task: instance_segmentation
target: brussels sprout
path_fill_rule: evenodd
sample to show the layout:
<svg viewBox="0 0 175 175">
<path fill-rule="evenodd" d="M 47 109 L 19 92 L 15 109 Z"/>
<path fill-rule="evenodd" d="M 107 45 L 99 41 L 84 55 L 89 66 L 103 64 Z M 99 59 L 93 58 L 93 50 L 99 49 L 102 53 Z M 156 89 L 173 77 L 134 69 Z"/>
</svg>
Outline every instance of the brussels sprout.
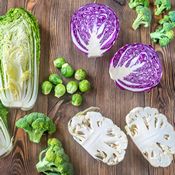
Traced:
<svg viewBox="0 0 175 175">
<path fill-rule="evenodd" d="M 52 83 L 49 82 L 49 81 L 45 81 L 42 83 L 42 87 L 40 88 L 42 88 L 42 92 L 44 95 L 48 95 L 51 91 L 53 87 Z"/>
<path fill-rule="evenodd" d="M 55 85 L 60 84 L 62 84 L 62 79 L 60 78 L 61 77 L 56 74 L 50 74 L 49 79 L 49 81 Z"/>
<path fill-rule="evenodd" d="M 74 73 L 74 69 L 67 63 L 63 64 L 63 65 L 61 69 L 61 73 L 64 77 L 68 78 L 72 77 Z"/>
<path fill-rule="evenodd" d="M 68 93 L 71 94 L 75 93 L 78 89 L 78 83 L 75 81 L 71 81 L 67 83 L 66 88 Z"/>
<path fill-rule="evenodd" d="M 83 81 L 79 82 L 79 90 L 82 92 L 86 92 L 90 90 L 91 86 L 89 81 L 87 80 L 81 80 Z"/>
<path fill-rule="evenodd" d="M 75 76 L 74 74 L 75 79 L 81 81 L 79 80 L 84 80 L 86 78 L 87 74 L 85 70 L 83 69 L 78 69 L 77 71 L 76 69 Z"/>
<path fill-rule="evenodd" d="M 58 98 L 62 97 L 66 92 L 66 89 L 64 85 L 62 84 L 58 84 L 55 88 L 55 96 Z"/>
<path fill-rule="evenodd" d="M 83 100 L 83 98 L 80 94 L 76 93 L 77 94 L 72 95 L 72 102 L 71 100 L 72 105 L 76 106 L 80 106 L 82 104 Z"/>
<path fill-rule="evenodd" d="M 61 57 L 54 60 L 54 66 L 59 69 L 63 66 L 62 65 L 66 63 L 65 59 Z"/>
</svg>

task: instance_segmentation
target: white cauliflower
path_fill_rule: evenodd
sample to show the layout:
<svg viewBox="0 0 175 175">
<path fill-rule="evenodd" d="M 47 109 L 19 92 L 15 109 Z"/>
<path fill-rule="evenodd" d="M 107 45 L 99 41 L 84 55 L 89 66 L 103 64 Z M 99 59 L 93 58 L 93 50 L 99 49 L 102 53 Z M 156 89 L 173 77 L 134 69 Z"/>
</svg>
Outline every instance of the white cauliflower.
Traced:
<svg viewBox="0 0 175 175">
<path fill-rule="evenodd" d="M 115 165 L 117 164 L 124 159 L 125 154 L 125 150 L 127 147 L 128 142 L 125 133 L 110 120 L 110 119 L 103 117 L 98 108 L 92 107 L 84 111 L 79 113 L 72 118 L 69 122 L 68 124 L 68 128 L 70 133 L 77 142 L 93 157 L 109 165 Z"/>
<path fill-rule="evenodd" d="M 173 159 L 173 154 L 175 154 L 175 132 L 173 127 L 167 120 L 166 116 L 158 112 L 158 110 L 154 108 L 147 107 L 143 108 L 141 107 L 137 107 L 132 110 L 129 113 L 126 117 L 126 129 L 127 133 L 131 138 L 143 155 L 149 162 L 152 166 L 157 167 L 165 167 L 169 166 Z"/>
</svg>

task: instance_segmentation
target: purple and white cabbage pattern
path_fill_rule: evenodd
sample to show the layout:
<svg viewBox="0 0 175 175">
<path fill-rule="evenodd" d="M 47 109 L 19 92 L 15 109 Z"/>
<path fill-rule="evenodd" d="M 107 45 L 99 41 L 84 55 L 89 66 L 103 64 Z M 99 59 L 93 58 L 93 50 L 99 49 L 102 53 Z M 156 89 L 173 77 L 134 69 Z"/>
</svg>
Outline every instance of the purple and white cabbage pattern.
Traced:
<svg viewBox="0 0 175 175">
<path fill-rule="evenodd" d="M 72 39 L 74 43 L 78 48 L 80 50 L 86 54 L 90 57 L 99 57 L 101 56 L 112 47 L 118 35 L 120 29 L 119 24 L 119 20 L 118 18 L 112 9 L 105 5 L 103 4 L 91 3 L 86 5 L 79 8 L 73 15 L 71 19 L 71 33 Z"/>
<path fill-rule="evenodd" d="M 136 92 L 146 91 L 156 86 L 160 82 L 162 75 L 162 67 L 158 55 L 152 47 L 153 46 L 142 44 L 137 43 L 135 44 L 128 44 L 121 48 L 119 50 L 114 56 L 111 61 L 109 71 L 111 79 L 113 79 L 120 88 Z"/>
</svg>

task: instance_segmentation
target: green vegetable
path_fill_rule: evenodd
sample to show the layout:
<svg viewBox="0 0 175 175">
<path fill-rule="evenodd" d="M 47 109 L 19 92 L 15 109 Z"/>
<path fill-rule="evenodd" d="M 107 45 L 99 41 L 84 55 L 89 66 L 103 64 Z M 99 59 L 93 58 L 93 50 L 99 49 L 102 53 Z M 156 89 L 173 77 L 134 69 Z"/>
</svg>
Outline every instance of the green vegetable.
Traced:
<svg viewBox="0 0 175 175">
<path fill-rule="evenodd" d="M 63 64 L 61 69 L 61 73 L 64 77 L 68 78 L 72 77 L 74 73 L 74 69 L 67 63 Z"/>
<path fill-rule="evenodd" d="M 6 107 L 5 108 L 1 102 L 0 103 L 0 156 L 2 156 L 6 155 L 11 152 L 11 151 L 13 147 L 12 143 L 13 139 L 11 138 L 9 133 L 8 130 L 7 118 L 8 114 L 8 109 Z"/>
<path fill-rule="evenodd" d="M 134 22 L 132 26 L 135 31 L 140 25 L 144 25 L 144 27 L 148 27 L 150 25 L 152 17 L 151 12 L 151 11 L 148 7 L 138 6 L 137 8 L 136 6 L 136 11 L 138 15 L 137 16 L 137 17 Z"/>
<path fill-rule="evenodd" d="M 87 74 L 85 70 L 83 69 L 78 69 L 77 71 L 76 69 L 75 76 L 74 74 L 75 79 L 81 81 L 79 80 L 84 80 L 87 76 Z"/>
<path fill-rule="evenodd" d="M 78 89 L 78 83 L 75 81 L 69 81 L 66 86 L 66 89 L 69 94 L 71 94 L 75 93 Z"/>
<path fill-rule="evenodd" d="M 55 85 L 63 83 L 62 79 L 60 78 L 61 77 L 56 74 L 51 74 L 49 77 L 49 81 Z"/>
<path fill-rule="evenodd" d="M 58 84 L 55 88 L 55 96 L 58 98 L 62 97 L 66 92 L 66 89 L 64 85 L 62 84 Z"/>
<path fill-rule="evenodd" d="M 65 153 L 61 143 L 58 139 L 54 138 L 48 140 L 48 147 L 40 153 L 39 157 L 39 161 L 36 166 L 37 170 L 39 173 L 43 173 L 47 175 L 73 175 L 73 169 L 72 165 L 69 161 L 69 158 L 67 154 Z"/>
<path fill-rule="evenodd" d="M 80 106 L 81 105 L 83 101 L 83 97 L 79 94 L 78 93 L 73 95 L 72 96 L 72 100 L 71 101 L 72 105 L 76 106 Z"/>
<path fill-rule="evenodd" d="M 171 9 L 171 4 L 170 0 L 155 0 L 155 4 L 156 8 L 155 11 L 155 15 L 159 15 L 163 13 L 163 12 Z"/>
<path fill-rule="evenodd" d="M 21 108 L 24 110 L 28 110 L 32 108 L 35 103 L 37 96 L 38 90 L 38 86 L 40 51 L 40 42 L 39 29 L 37 21 L 35 17 L 30 13 L 24 9 L 20 8 L 15 8 L 9 10 L 6 15 L 0 17 L 0 58 L 1 62 L 0 75 L 0 90 L 1 88 L 0 98 L 3 104 L 8 107 L 16 107 Z"/>
<path fill-rule="evenodd" d="M 164 18 L 159 21 L 160 24 L 169 23 L 170 23 L 174 26 L 172 27 L 175 27 L 175 11 L 171 11 L 167 14 L 169 15 L 165 15 Z"/>
<path fill-rule="evenodd" d="M 8 113 L 8 109 L 3 105 L 1 101 L 0 102 L 0 117 L 3 121 L 7 128 L 8 125 L 7 120 Z"/>
<path fill-rule="evenodd" d="M 61 57 L 62 58 L 58 58 L 54 60 L 54 66 L 59 69 L 63 67 L 61 66 L 66 63 L 65 59 Z"/>
<path fill-rule="evenodd" d="M 42 136 L 45 132 L 49 133 L 50 134 L 54 133 L 56 131 L 56 127 L 52 120 L 47 116 L 42 113 L 34 112 L 29 114 L 24 116 L 24 117 L 19 119 L 16 123 L 16 127 L 24 129 L 24 131 L 28 134 L 30 141 L 37 143 L 39 143 Z"/>
<path fill-rule="evenodd" d="M 89 81 L 87 80 L 81 80 L 83 81 L 79 82 L 79 90 L 82 92 L 86 92 L 90 90 L 91 86 Z"/>
<path fill-rule="evenodd" d="M 174 36 L 174 32 L 173 30 L 175 26 L 175 11 L 172 11 L 167 14 L 169 15 L 165 15 L 164 18 L 159 21 L 159 22 L 161 26 L 158 27 L 155 32 L 153 32 L 150 34 L 151 38 L 155 43 L 159 43 L 161 47 L 165 47 L 166 46 L 173 40 Z"/>
<path fill-rule="evenodd" d="M 166 46 L 173 40 L 174 36 L 174 31 L 172 30 L 165 30 L 165 28 L 163 27 L 158 27 L 160 28 L 156 29 L 156 31 L 150 34 L 150 36 L 153 41 L 153 42 L 158 43 L 159 43 L 161 47 L 165 47 Z"/>
<path fill-rule="evenodd" d="M 147 0 L 130 0 L 129 5 L 130 8 L 136 8 L 137 6 L 141 6 L 148 7 L 149 5 L 149 1 Z"/>
<path fill-rule="evenodd" d="M 51 94 L 50 93 L 53 87 L 52 83 L 51 83 L 48 81 L 44 81 L 42 84 L 42 93 L 45 95 Z"/>
</svg>

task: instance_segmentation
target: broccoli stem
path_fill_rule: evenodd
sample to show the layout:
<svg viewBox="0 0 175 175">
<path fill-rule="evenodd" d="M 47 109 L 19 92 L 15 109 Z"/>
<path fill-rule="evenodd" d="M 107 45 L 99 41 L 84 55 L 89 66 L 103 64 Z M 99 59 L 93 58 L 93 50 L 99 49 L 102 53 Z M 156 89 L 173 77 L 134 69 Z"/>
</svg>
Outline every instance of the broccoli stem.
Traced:
<svg viewBox="0 0 175 175">
<path fill-rule="evenodd" d="M 161 39 L 163 35 L 164 36 L 165 35 L 161 32 L 154 32 L 150 34 L 150 37 L 153 39 Z"/>
<path fill-rule="evenodd" d="M 35 143 L 39 143 L 41 138 L 43 134 L 43 132 L 37 131 L 33 131 L 35 132 L 31 132 L 29 133 L 28 131 L 28 133 L 30 141 L 34 142 Z"/>
<path fill-rule="evenodd" d="M 132 27 L 135 31 L 139 26 L 140 24 L 141 19 L 142 21 L 142 16 L 138 16 L 133 23 Z"/>
<path fill-rule="evenodd" d="M 163 10 L 164 12 L 165 7 L 163 6 L 161 6 L 157 8 L 155 12 L 155 16 L 156 14 L 157 16 L 161 14 L 162 12 Z"/>
</svg>

